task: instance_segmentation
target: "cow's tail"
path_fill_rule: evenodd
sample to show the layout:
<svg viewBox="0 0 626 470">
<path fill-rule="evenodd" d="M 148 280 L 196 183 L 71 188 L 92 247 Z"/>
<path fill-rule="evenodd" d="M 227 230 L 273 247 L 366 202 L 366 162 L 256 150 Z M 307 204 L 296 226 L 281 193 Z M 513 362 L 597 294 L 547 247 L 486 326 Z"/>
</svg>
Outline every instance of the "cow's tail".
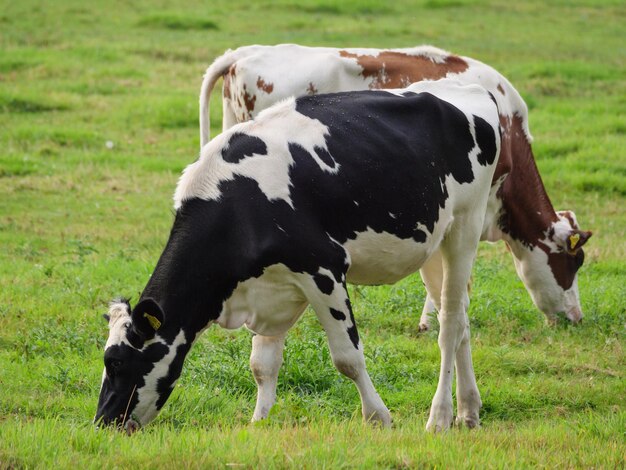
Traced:
<svg viewBox="0 0 626 470">
<path fill-rule="evenodd" d="M 199 99 L 200 133 L 200 138 L 201 148 L 210 140 L 210 117 L 209 113 L 210 97 L 212 91 L 218 79 L 224 75 L 228 70 L 239 58 L 241 54 L 239 50 L 232 51 L 228 50 L 221 56 L 216 59 L 206 70 L 201 87 Z"/>
</svg>

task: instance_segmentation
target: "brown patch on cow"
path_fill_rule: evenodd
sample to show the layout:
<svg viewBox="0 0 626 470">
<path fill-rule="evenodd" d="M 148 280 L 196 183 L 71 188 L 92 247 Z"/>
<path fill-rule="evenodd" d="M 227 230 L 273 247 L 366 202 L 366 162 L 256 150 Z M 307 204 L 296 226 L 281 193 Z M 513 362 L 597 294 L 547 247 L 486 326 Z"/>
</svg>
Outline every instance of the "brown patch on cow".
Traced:
<svg viewBox="0 0 626 470">
<path fill-rule="evenodd" d="M 244 83 L 243 88 L 243 99 L 245 103 L 245 106 L 249 113 L 251 113 L 254 109 L 255 104 L 256 100 L 256 95 L 252 95 L 248 93 L 246 85 Z"/>
<path fill-rule="evenodd" d="M 494 181 L 504 174 L 508 174 L 497 194 L 502 203 L 503 210 L 498 221 L 499 228 L 510 236 L 528 246 L 536 246 L 539 240 L 545 238 L 545 233 L 558 218 L 547 194 L 536 165 L 530 144 L 527 139 L 524 131 L 522 118 L 515 113 L 511 118 L 501 116 L 502 139 L 501 150 L 494 176 Z"/>
<path fill-rule="evenodd" d="M 312 82 L 310 82 L 307 88 L 306 93 L 309 95 L 314 95 L 318 93 L 318 90 L 317 90 Z"/>
<path fill-rule="evenodd" d="M 256 81 L 257 88 L 263 91 L 268 94 L 272 93 L 274 87 L 272 83 L 267 83 L 263 80 L 261 76 L 258 76 L 257 83 Z"/>
<path fill-rule="evenodd" d="M 505 91 L 501 84 L 498 84 L 497 89 L 503 96 L 505 95 Z"/>
<path fill-rule="evenodd" d="M 499 155 L 492 181 L 494 183 L 501 177 L 506 174 L 510 173 L 513 164 L 512 161 L 511 137 L 509 133 L 510 124 L 509 123 L 510 119 L 500 114 L 499 119 L 501 134 L 501 146 Z M 502 190 L 500 190 L 497 195 L 500 196 Z"/>
<path fill-rule="evenodd" d="M 468 69 L 468 64 L 462 58 L 452 55 L 447 56 L 441 63 L 436 62 L 425 56 L 409 54 L 391 51 L 383 51 L 376 55 L 359 55 L 342 49 L 339 53 L 341 57 L 354 58 L 363 69 L 361 74 L 364 78 L 372 80 L 369 85 L 369 89 L 392 88 L 398 88 L 405 87 L 412 83 L 424 80 L 436 80 L 444 77 L 450 73 L 460 73 Z"/>
<path fill-rule="evenodd" d="M 548 249 L 541 246 L 547 254 L 548 258 L 548 265 L 549 265 L 557 283 L 562 289 L 567 290 L 572 286 L 578 269 L 582 263 L 584 256 L 582 252 L 573 255 L 566 253 L 553 253 Z"/>
</svg>

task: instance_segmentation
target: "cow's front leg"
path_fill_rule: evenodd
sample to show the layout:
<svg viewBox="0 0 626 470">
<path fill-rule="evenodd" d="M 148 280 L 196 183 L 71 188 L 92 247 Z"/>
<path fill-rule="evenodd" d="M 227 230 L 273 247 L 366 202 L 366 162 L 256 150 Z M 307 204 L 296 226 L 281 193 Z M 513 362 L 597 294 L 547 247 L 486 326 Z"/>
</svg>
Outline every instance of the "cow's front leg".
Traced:
<svg viewBox="0 0 626 470">
<path fill-rule="evenodd" d="M 360 394 L 362 405 L 363 420 L 387 427 L 391 425 L 391 417 L 387 408 L 375 389 L 366 369 L 362 343 L 359 337 L 347 291 L 344 285 L 336 284 L 331 295 L 318 295 L 316 301 L 311 303 L 327 335 L 332 359 L 334 364 L 338 371 L 353 380 Z"/>
<path fill-rule="evenodd" d="M 252 340 L 252 350 L 250 358 L 250 366 L 257 385 L 257 400 L 255 410 L 252 419 L 253 422 L 266 418 L 276 399 L 276 393 L 277 381 L 279 370 L 283 362 L 283 354 L 285 335 L 277 336 L 264 336 L 256 334 Z"/>
<path fill-rule="evenodd" d="M 457 351 L 462 350 L 461 361 L 456 364 L 463 369 L 458 372 L 461 379 L 459 385 L 462 396 L 471 384 L 475 382 L 469 347 L 469 333 L 467 311 L 469 300 L 467 289 L 480 231 L 480 225 L 469 220 L 457 220 L 456 225 L 448 234 L 441 247 L 443 265 L 443 279 L 441 299 L 441 308 L 439 316 L 440 330 L 438 341 L 441 353 L 441 366 L 438 386 L 432 404 L 427 429 L 434 432 L 446 430 L 450 427 L 453 418 L 452 385 L 455 360 L 457 359 Z"/>
</svg>

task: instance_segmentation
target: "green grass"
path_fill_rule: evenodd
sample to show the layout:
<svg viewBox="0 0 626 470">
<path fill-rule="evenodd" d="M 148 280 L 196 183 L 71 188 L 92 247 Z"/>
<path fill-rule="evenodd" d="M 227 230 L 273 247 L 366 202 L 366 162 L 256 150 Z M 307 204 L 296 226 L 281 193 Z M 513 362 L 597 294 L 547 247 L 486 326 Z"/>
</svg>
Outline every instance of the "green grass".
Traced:
<svg viewBox="0 0 626 470">
<path fill-rule="evenodd" d="M 528 1 L 482 0 L 432 0 L 387 2 L 318 0 L 262 2 L 186 1 L 173 6 L 141 0 L 134 2 L 4 1 L 0 10 L 0 469 L 39 467 L 271 467 L 470 467 L 578 467 L 613 468 L 626 466 L 626 345 L 626 154 L 625 8 L 619 0 Z M 425 292 L 417 275 L 391 287 L 350 288 L 370 375 L 395 418 L 392 430 L 372 429 L 361 424 L 356 388 L 333 369 L 320 327 L 309 312 L 289 335 L 278 388 L 279 398 L 268 422 L 250 426 L 256 388 L 247 366 L 251 336 L 245 331 L 209 330 L 191 352 L 177 389 L 155 423 L 131 438 L 89 425 L 95 411 L 107 329 L 101 317 L 110 298 L 122 295 L 138 298 L 166 241 L 172 218 L 172 196 L 180 171 L 198 156 L 197 97 L 204 68 L 224 50 L 246 44 L 282 42 L 335 46 L 400 47 L 429 43 L 490 63 L 508 77 L 528 102 L 537 162 L 556 209 L 574 209 L 584 229 L 594 230 L 579 281 L 585 318 L 582 325 L 548 327 L 533 306 L 502 245 L 482 246 L 475 270 L 470 312 L 476 373 L 484 404 L 481 430 L 452 430 L 444 435 L 430 436 L 423 431 L 438 375 L 437 332 L 417 335 L 417 324 Z M 211 104 L 212 136 L 221 128 L 221 104 L 217 90 Z"/>
</svg>

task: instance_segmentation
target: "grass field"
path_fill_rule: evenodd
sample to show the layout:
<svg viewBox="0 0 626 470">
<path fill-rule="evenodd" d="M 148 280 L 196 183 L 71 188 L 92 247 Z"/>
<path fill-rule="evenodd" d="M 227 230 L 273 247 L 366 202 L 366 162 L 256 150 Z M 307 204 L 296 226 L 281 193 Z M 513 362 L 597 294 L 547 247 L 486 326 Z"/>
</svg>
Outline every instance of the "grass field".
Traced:
<svg viewBox="0 0 626 470">
<path fill-rule="evenodd" d="M 621 0 L 516 1 L 502 0 L 433 0 L 385 2 L 346 0 L 223 1 L 10 1 L 2 0 L 0 11 L 0 469 L 16 468 L 323 467 L 441 468 L 564 467 L 623 468 L 626 464 L 626 49 L 626 8 Z M 178 386 L 156 422 L 132 437 L 92 427 L 102 370 L 102 349 L 108 331 L 101 317 L 110 299 L 123 294 L 137 299 L 158 259 L 173 220 L 171 199 L 180 170 L 198 157 L 197 96 L 204 68 L 225 49 L 247 44 L 284 42 L 341 46 L 397 47 L 428 43 L 487 62 L 508 77 L 528 102 L 537 163 L 556 209 L 574 209 L 584 229 L 594 230 L 578 280 L 585 317 L 582 325 L 549 327 L 532 304 L 503 245 L 481 246 L 475 270 L 470 312 L 476 373 L 484 404 L 481 430 L 454 429 L 443 435 L 429 435 L 423 431 L 437 380 L 439 357 L 435 331 L 417 335 L 417 323 L 425 294 L 418 275 L 391 287 L 350 288 L 372 380 L 392 412 L 395 427 L 386 431 L 362 425 L 357 389 L 333 369 L 321 329 L 313 315 L 308 312 L 288 337 L 276 406 L 267 422 L 250 425 L 256 390 L 248 365 L 250 333 L 210 329 L 192 350 Z M 211 103 L 212 136 L 222 127 L 218 92 Z"/>
</svg>

